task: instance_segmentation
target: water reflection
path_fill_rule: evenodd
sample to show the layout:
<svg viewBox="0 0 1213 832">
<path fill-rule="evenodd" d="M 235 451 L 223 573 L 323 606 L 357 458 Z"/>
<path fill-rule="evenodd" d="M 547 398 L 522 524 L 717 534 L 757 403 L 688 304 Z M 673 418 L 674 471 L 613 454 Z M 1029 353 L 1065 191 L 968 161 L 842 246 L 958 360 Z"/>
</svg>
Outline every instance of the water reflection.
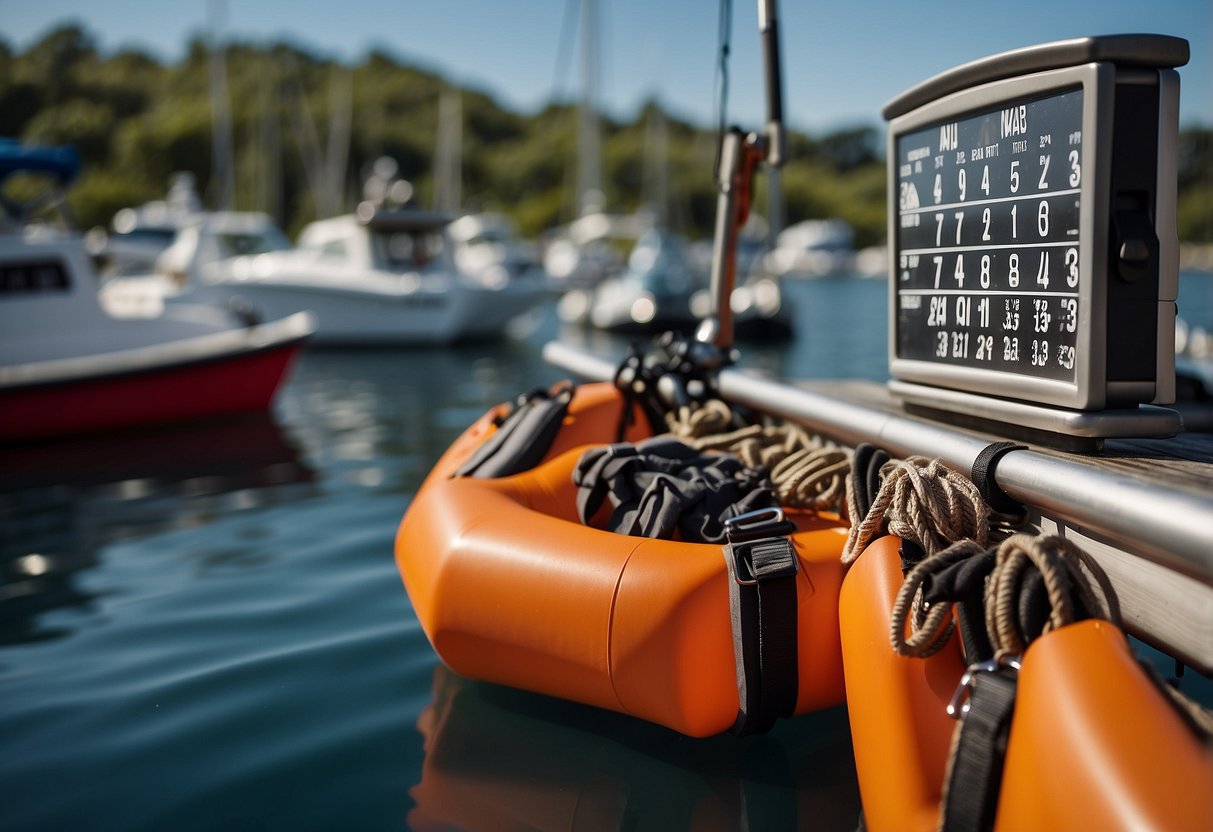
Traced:
<svg viewBox="0 0 1213 832">
<path fill-rule="evenodd" d="M 444 449 L 486 409 L 529 388 L 554 383 L 562 374 L 542 362 L 541 342 L 509 341 L 489 347 L 478 345 L 447 349 L 374 349 L 310 351 L 297 364 L 290 384 L 279 402 L 282 416 L 310 462 L 326 472 L 326 486 L 412 492 Z"/>
<path fill-rule="evenodd" d="M 223 515 L 297 499 L 309 493 L 315 476 L 277 424 L 266 414 L 235 419 L 133 432 L 118 432 L 22 445 L 0 445 L 0 645 L 51 639 L 67 634 L 62 629 L 39 627 L 37 617 L 53 609 L 90 607 L 97 597 L 78 580 L 80 573 L 98 564 L 100 551 L 111 542 L 151 535 L 170 529 L 204 525 Z"/>
<path fill-rule="evenodd" d="M 433 678 L 433 700 L 417 719 L 426 752 L 420 782 L 409 792 L 416 804 L 406 820 L 412 829 L 743 829 L 856 829 L 860 808 L 846 716 L 842 708 L 785 722 L 769 735 L 741 740 L 727 735 L 706 740 L 685 738 L 661 727 L 613 713 L 483 683 L 469 682 L 439 665 Z"/>
</svg>

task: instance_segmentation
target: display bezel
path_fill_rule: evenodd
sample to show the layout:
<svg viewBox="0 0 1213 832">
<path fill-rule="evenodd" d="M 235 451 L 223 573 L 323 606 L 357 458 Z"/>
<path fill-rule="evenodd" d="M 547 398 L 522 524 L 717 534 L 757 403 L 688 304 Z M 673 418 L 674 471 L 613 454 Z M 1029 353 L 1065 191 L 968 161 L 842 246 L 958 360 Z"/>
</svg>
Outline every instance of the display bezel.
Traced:
<svg viewBox="0 0 1213 832">
<path fill-rule="evenodd" d="M 1019 400 L 1083 410 L 1103 409 L 1107 400 L 1106 332 L 1107 309 L 1103 275 L 1107 274 L 1112 117 L 1116 70 L 1110 63 L 1090 63 L 1000 80 L 953 92 L 891 120 L 888 135 L 889 233 L 889 369 L 894 378 Z M 1083 175 L 1079 187 L 1079 312 L 1075 337 L 1076 363 L 1073 382 L 1036 377 L 1028 373 L 963 366 L 899 357 L 899 293 L 898 269 L 900 245 L 897 140 L 904 135 L 952 121 L 958 121 L 1016 103 L 1041 99 L 1081 88 L 1083 141 L 1080 154 Z"/>
</svg>

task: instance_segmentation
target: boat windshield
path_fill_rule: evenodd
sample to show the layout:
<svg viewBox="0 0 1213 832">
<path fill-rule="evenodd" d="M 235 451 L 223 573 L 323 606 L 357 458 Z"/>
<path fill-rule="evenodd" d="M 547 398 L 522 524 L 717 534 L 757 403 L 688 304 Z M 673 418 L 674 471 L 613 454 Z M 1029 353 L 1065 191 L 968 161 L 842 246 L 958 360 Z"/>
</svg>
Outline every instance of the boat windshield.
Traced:
<svg viewBox="0 0 1213 832">
<path fill-rule="evenodd" d="M 290 248 L 290 242 L 286 237 L 276 230 L 257 232 L 222 232 L 215 234 L 215 239 L 219 252 L 219 258 L 225 258 L 246 255 L 251 255 L 283 250 Z"/>
<path fill-rule="evenodd" d="M 411 230 L 407 231 L 378 232 L 373 235 L 376 260 L 385 268 L 392 271 L 410 271 L 423 269 L 435 259 L 439 257 L 443 249 L 443 239 L 440 232 L 433 230 Z"/>
</svg>

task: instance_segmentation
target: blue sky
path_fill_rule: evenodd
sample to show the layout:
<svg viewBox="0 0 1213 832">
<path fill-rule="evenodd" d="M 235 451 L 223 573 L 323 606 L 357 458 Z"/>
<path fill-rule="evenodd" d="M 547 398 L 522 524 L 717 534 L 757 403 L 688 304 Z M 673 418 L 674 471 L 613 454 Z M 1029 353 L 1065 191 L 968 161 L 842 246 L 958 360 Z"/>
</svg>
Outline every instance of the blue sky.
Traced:
<svg viewBox="0 0 1213 832">
<path fill-rule="evenodd" d="M 785 0 L 779 11 L 784 56 L 786 114 L 791 125 L 814 132 L 859 123 L 880 123 L 880 106 L 907 87 L 959 63 L 1025 45 L 1084 35 L 1129 32 L 1152 32 L 1184 36 L 1191 42 L 1192 62 L 1181 70 L 1181 123 L 1213 126 L 1213 2 L 1209 0 L 1033 0 L 937 3 L 926 0 Z M 284 40 L 354 62 L 376 47 L 492 94 L 505 105 L 525 113 L 538 109 L 555 94 L 576 95 L 579 69 L 575 50 L 570 61 L 561 28 L 570 0 L 270 0 L 242 2 L 227 0 L 224 15 L 228 37 L 261 42 Z M 717 45 L 717 2 L 708 0 L 599 0 L 602 99 L 611 113 L 626 116 L 648 97 L 657 97 L 674 113 L 706 125 L 715 117 L 714 71 Z M 208 4 L 203 0 L 110 0 L 104 3 L 75 0 L 0 0 L 0 37 L 22 49 L 57 24 L 73 19 L 84 23 L 105 51 L 134 45 L 170 60 L 180 55 L 189 36 L 205 32 Z M 763 119 L 761 58 L 754 1 L 735 0 L 729 106 L 730 121 L 756 127 Z"/>
</svg>

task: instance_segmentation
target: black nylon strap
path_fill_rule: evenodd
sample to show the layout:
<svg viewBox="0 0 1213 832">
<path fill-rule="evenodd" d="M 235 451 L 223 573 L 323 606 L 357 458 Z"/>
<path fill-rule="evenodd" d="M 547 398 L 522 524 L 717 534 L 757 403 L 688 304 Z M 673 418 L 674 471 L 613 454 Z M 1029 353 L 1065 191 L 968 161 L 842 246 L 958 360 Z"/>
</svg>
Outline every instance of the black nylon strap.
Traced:
<svg viewBox="0 0 1213 832">
<path fill-rule="evenodd" d="M 941 809 L 941 832 L 968 832 L 992 828 L 997 810 L 1007 743 L 1015 701 L 1017 680 L 1015 672 L 1007 668 L 995 671 L 974 673 L 972 680 L 967 712 L 957 729 L 959 733 L 950 762 L 946 798 Z"/>
<path fill-rule="evenodd" d="M 855 449 L 852 459 L 851 474 L 856 483 L 857 512 L 859 516 L 850 519 L 852 523 L 859 523 L 867 514 L 881 486 L 880 469 L 890 458 L 887 452 L 869 443 L 860 443 Z"/>
<path fill-rule="evenodd" d="M 730 582 L 730 605 L 740 710 L 731 732 L 738 735 L 762 733 L 770 729 L 776 719 L 793 714 L 798 696 L 798 612 L 796 582 L 798 562 L 793 545 L 786 537 L 729 543 L 724 549 Z"/>
<path fill-rule="evenodd" d="M 1006 441 L 992 443 L 983 448 L 974 461 L 970 478 L 977 487 L 983 499 L 996 512 L 1003 514 L 1018 514 L 1023 512 L 1023 506 L 1011 498 L 997 486 L 994 475 L 995 469 L 1001 457 L 1012 450 L 1026 449 L 1028 446 Z"/>
<path fill-rule="evenodd" d="M 532 468 L 539 463 L 552 445 L 562 425 L 573 395 L 573 386 L 567 382 L 550 392 L 538 388 L 519 398 L 491 436 L 473 453 L 455 473 L 458 477 L 495 478 L 512 475 Z"/>
</svg>

